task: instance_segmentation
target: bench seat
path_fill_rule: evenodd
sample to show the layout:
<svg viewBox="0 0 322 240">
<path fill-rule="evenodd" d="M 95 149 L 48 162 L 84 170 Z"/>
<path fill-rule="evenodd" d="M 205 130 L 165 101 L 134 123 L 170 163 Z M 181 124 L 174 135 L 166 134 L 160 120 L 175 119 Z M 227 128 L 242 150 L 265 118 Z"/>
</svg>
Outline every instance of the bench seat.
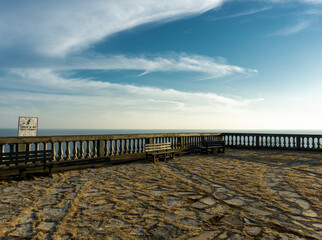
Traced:
<svg viewBox="0 0 322 240">
<path fill-rule="evenodd" d="M 168 159 L 174 159 L 175 157 L 175 153 L 176 151 L 172 149 L 171 145 L 171 141 L 166 143 L 147 144 L 145 144 L 146 158 L 148 161 L 152 156 L 154 163 L 160 162 L 159 161 L 160 157 L 161 158 L 165 160 Z"/>
<path fill-rule="evenodd" d="M 203 146 L 198 147 L 201 151 L 207 154 L 210 152 L 214 153 L 214 150 L 217 149 L 218 154 L 219 152 L 224 153 L 225 151 L 225 141 L 206 141 Z"/>
</svg>

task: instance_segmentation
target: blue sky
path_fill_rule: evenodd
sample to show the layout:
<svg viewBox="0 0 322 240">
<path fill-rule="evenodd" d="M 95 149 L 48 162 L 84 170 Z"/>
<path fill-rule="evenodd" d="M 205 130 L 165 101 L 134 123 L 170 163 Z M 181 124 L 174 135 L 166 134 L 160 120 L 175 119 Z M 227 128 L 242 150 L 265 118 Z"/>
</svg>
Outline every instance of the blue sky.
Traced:
<svg viewBox="0 0 322 240">
<path fill-rule="evenodd" d="M 322 107 L 322 0 L 300 0 L 296 1 L 278 0 L 244 1 L 238 0 L 178 0 L 174 1 L 132 0 L 101 0 L 89 1 L 83 0 L 57 1 L 35 0 L 0 0 L 0 128 L 16 128 L 18 116 L 38 116 L 40 128 L 169 129 L 321 129 Z"/>
</svg>

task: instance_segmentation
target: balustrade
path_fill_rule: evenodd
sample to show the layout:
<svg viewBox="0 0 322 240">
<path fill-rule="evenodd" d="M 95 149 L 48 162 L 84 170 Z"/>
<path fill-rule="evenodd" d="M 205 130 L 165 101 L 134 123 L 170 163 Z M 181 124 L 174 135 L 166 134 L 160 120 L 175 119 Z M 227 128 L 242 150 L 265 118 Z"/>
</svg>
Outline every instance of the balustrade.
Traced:
<svg viewBox="0 0 322 240">
<path fill-rule="evenodd" d="M 271 148 L 275 149 L 306 150 L 322 150 L 322 135 L 314 135 L 292 134 L 262 134 L 240 133 L 223 133 L 225 141 L 227 147 L 232 147 L 255 148 Z"/>
<path fill-rule="evenodd" d="M 2 167 L 41 162 L 43 157 L 50 151 L 52 151 L 53 158 L 48 161 L 61 162 L 68 160 L 92 159 L 106 157 L 111 159 L 116 158 L 131 158 L 136 156 L 140 157 L 144 156 L 144 147 L 145 143 L 159 143 L 170 142 L 173 149 L 180 151 L 193 147 L 202 145 L 205 141 L 225 140 L 226 147 L 237 147 L 254 149 L 259 148 L 285 149 L 304 150 L 322 150 L 322 135 L 284 134 L 262 134 L 240 133 L 175 133 L 171 134 L 148 134 L 116 135 L 63 136 L 43 137 L 0 137 L 0 168 Z M 26 157 L 22 160 L 19 152 L 24 152 Z"/>
</svg>

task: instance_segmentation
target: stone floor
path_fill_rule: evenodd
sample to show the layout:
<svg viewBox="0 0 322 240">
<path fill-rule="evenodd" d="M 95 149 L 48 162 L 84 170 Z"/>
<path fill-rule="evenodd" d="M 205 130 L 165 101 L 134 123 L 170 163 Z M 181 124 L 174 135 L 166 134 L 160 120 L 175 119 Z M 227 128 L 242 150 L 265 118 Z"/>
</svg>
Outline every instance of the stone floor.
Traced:
<svg viewBox="0 0 322 240">
<path fill-rule="evenodd" d="M 182 156 L 167 162 L 161 162 L 157 165 L 145 161 L 127 164 L 81 170 L 75 170 L 53 174 L 53 178 L 37 176 L 24 181 L 10 180 L 0 182 L 0 239 L 152 239 L 189 239 L 193 240 L 218 239 L 322 239 L 322 166 L 320 153 L 278 151 L 236 150 L 228 149 L 225 154 L 198 155 L 194 154 Z"/>
</svg>

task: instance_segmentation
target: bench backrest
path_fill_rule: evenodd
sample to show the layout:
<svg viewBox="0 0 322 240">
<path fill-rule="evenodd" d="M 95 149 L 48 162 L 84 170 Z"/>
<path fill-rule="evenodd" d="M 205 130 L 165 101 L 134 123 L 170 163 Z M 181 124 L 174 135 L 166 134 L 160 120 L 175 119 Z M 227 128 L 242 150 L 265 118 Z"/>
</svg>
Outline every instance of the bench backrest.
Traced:
<svg viewBox="0 0 322 240">
<path fill-rule="evenodd" d="M 54 155 L 53 150 L 41 150 L 37 151 L 25 151 L 21 152 L 5 153 L 0 153 L 0 169 L 3 167 L 33 164 L 41 163 L 45 163 L 47 161 L 52 161 Z"/>
<path fill-rule="evenodd" d="M 145 148 L 146 152 L 162 151 L 163 150 L 169 150 L 173 149 L 171 147 L 171 142 L 167 142 L 165 143 L 148 144 L 145 144 Z"/>
<path fill-rule="evenodd" d="M 209 146 L 207 147 L 214 146 L 224 146 L 225 145 L 225 141 L 206 141 L 205 144 L 205 146 Z"/>
</svg>

